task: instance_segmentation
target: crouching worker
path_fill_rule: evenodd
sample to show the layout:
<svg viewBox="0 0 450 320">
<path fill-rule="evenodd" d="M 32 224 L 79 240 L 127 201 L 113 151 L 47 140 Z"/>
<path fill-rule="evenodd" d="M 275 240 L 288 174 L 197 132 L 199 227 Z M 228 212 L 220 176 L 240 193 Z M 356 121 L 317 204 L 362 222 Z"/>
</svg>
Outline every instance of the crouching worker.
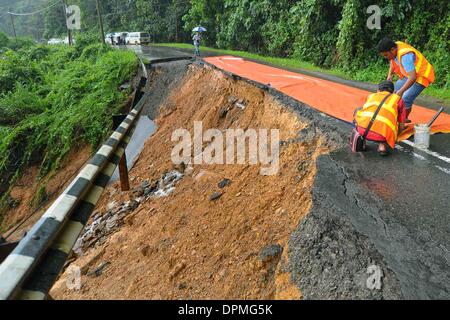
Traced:
<svg viewBox="0 0 450 320">
<path fill-rule="evenodd" d="M 361 151 L 365 150 L 365 140 L 378 142 L 378 153 L 381 155 L 388 155 L 395 146 L 399 132 L 404 129 L 404 124 L 407 119 L 408 113 L 403 101 L 399 95 L 393 94 L 394 90 L 394 84 L 390 81 L 384 81 L 378 85 L 378 92 L 370 95 L 363 107 L 359 108 L 355 111 L 355 128 L 352 137 L 352 147 L 353 151 Z M 355 147 L 356 140 L 360 142 L 359 150 Z"/>
</svg>

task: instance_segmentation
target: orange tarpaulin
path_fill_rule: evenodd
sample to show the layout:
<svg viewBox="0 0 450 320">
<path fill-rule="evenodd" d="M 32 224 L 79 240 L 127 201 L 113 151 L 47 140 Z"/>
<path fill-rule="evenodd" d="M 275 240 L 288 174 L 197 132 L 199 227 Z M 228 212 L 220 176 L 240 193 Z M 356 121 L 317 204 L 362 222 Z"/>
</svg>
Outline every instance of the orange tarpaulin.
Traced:
<svg viewBox="0 0 450 320">
<path fill-rule="evenodd" d="M 237 75 L 272 87 L 302 102 L 307 104 L 324 113 L 348 122 L 352 122 L 354 110 L 365 103 L 366 99 L 370 92 L 341 84 L 264 65 L 245 60 L 242 58 L 231 56 L 221 56 L 217 57 L 204 58 L 205 61 L 221 69 Z M 426 124 L 437 111 L 414 105 L 411 113 L 409 117 L 413 124 L 417 123 Z M 442 113 L 431 128 L 431 133 L 450 133 L 450 115 Z M 414 127 L 411 125 L 400 135 L 399 140 L 403 140 L 408 138 L 414 134 Z"/>
</svg>

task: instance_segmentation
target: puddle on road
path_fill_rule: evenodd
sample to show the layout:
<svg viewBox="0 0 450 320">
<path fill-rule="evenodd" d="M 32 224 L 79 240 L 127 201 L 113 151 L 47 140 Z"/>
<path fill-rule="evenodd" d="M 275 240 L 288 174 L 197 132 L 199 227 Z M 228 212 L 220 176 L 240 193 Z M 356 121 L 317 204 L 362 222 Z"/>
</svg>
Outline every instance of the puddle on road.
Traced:
<svg viewBox="0 0 450 320">
<path fill-rule="evenodd" d="M 136 129 L 133 135 L 131 140 L 126 149 L 127 164 L 128 170 L 132 169 L 138 157 L 142 151 L 144 147 L 146 141 L 156 132 L 157 128 L 155 122 L 151 120 L 148 116 L 141 116 L 138 121 Z M 119 180 L 119 171 L 118 167 L 117 167 L 109 183 L 112 183 Z"/>
</svg>

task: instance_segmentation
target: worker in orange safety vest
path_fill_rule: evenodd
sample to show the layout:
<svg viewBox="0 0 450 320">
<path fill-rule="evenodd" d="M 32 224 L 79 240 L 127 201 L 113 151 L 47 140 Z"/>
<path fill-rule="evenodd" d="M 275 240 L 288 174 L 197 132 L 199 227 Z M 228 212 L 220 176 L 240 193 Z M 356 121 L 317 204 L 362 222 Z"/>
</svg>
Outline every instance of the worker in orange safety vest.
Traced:
<svg viewBox="0 0 450 320">
<path fill-rule="evenodd" d="M 386 59 L 390 60 L 390 67 L 387 78 L 388 81 L 392 81 L 393 74 L 397 74 L 399 79 L 395 84 L 395 93 L 402 98 L 405 104 L 408 114 L 411 112 L 412 106 L 415 100 L 425 88 L 435 81 L 435 71 L 433 65 L 426 59 L 422 53 L 410 45 L 400 41 L 395 42 L 388 38 L 383 38 L 378 45 L 378 51 Z"/>
<path fill-rule="evenodd" d="M 407 118 L 407 111 L 404 103 L 401 97 L 397 94 L 393 94 L 394 90 L 394 84 L 390 81 L 384 81 L 378 85 L 378 92 L 369 95 L 365 104 L 355 111 L 355 118 L 354 122 L 357 130 L 361 136 L 365 133 L 366 129 L 373 118 L 376 111 L 383 100 L 390 95 L 384 102 L 367 135 L 366 140 L 378 142 L 378 153 L 381 155 L 387 155 L 390 153 L 389 146 L 392 150 L 395 146 L 399 132 L 404 129 L 404 124 Z"/>
</svg>

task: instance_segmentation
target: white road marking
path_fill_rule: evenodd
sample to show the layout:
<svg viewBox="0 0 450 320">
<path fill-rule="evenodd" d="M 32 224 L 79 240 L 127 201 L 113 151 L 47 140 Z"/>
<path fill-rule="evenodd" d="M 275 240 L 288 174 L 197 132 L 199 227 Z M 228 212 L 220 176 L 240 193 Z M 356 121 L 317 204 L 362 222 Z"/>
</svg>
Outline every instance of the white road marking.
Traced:
<svg viewBox="0 0 450 320">
<path fill-rule="evenodd" d="M 438 166 L 436 166 L 438 169 L 450 175 L 450 169 L 445 168 Z"/>
<path fill-rule="evenodd" d="M 430 155 L 450 164 L 450 158 L 449 158 L 438 153 L 427 149 L 419 149 L 419 150 L 424 152 Z M 412 147 L 416 146 L 414 144 L 414 143 L 408 140 L 407 140 L 402 141 L 402 142 Z"/>
<path fill-rule="evenodd" d="M 405 152 L 409 154 L 412 154 L 414 157 L 423 161 L 426 161 L 426 158 L 418 154 L 411 150 L 408 150 L 403 147 L 399 145 L 394 146 L 397 150 Z M 444 168 L 440 166 L 433 164 L 433 166 L 445 173 L 450 175 L 450 169 Z M 422 150 L 421 148 L 420 150 Z"/>
</svg>

